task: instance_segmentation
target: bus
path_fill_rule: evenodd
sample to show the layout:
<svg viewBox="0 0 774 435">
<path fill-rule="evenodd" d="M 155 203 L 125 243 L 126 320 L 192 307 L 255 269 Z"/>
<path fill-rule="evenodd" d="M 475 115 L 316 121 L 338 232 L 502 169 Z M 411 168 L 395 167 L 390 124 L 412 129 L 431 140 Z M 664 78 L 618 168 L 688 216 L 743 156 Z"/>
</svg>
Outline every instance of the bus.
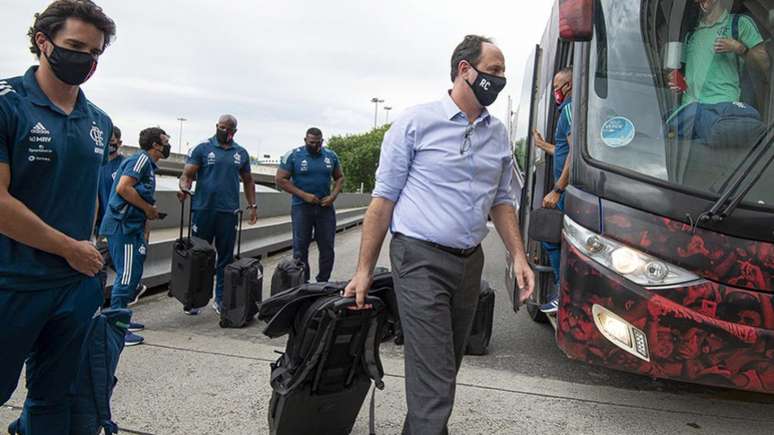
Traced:
<svg viewBox="0 0 774 435">
<path fill-rule="evenodd" d="M 774 164 L 772 73 L 774 2 L 754 0 L 558 0 L 546 29 L 528 60 L 511 132 L 519 181 L 523 182 L 519 216 L 529 260 L 536 273 L 536 290 L 525 307 L 533 321 L 553 323 L 559 348 L 570 358 L 618 370 L 665 379 L 774 394 Z M 547 317 L 536 308 L 547 302 L 554 278 L 541 242 L 530 237 L 530 227 L 546 223 L 529 219 L 554 185 L 551 156 L 533 145 L 532 130 L 537 128 L 551 144 L 558 115 L 551 82 L 555 73 L 571 65 L 573 69 L 572 135 L 570 184 L 565 193 L 565 209 L 554 234 L 562 233 L 559 312 Z M 689 70 L 696 76 L 700 66 L 685 63 L 709 55 L 705 67 L 723 56 L 736 64 L 737 77 L 725 78 L 738 88 L 738 97 L 728 101 L 704 100 L 703 89 L 693 89 L 694 101 L 675 78 L 688 79 L 687 87 L 709 85 L 690 83 Z M 755 60 L 748 55 L 753 47 L 744 47 L 744 54 L 718 53 L 711 48 L 701 56 L 690 39 L 713 24 L 703 14 L 717 2 L 727 9 L 714 24 L 719 36 L 737 36 L 741 25 L 744 41 L 755 29 L 763 41 L 755 50 Z M 519 309 L 511 258 L 506 259 L 506 282 L 511 291 L 514 311 Z"/>
</svg>

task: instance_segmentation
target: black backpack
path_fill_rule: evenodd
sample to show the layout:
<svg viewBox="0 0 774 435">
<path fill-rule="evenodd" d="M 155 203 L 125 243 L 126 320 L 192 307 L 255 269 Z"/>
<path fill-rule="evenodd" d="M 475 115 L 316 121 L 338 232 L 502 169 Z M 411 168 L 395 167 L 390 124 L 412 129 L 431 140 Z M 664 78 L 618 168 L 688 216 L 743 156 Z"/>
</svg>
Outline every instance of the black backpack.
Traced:
<svg viewBox="0 0 774 435">
<path fill-rule="evenodd" d="M 315 433 L 321 435 L 345 434 L 350 432 L 373 380 L 375 388 L 384 389 L 383 371 L 379 355 L 380 338 L 387 314 L 384 303 L 377 297 L 369 296 L 366 301 L 372 308 L 363 310 L 349 310 L 355 300 L 341 297 L 338 293 L 328 294 L 318 291 L 318 297 L 307 296 L 296 309 L 285 351 L 276 362 L 271 364 L 271 385 L 273 390 L 268 416 L 271 434 Z M 271 331 L 274 322 L 284 323 L 286 320 L 279 311 L 266 328 Z M 374 400 L 372 395 L 370 425 L 373 434 L 373 418 Z M 333 286 L 322 290 L 332 290 Z"/>
<path fill-rule="evenodd" d="M 272 276 L 270 293 L 272 296 L 278 293 L 305 283 L 307 279 L 307 272 L 305 264 L 299 259 L 292 257 L 286 257 L 279 262 Z"/>
</svg>

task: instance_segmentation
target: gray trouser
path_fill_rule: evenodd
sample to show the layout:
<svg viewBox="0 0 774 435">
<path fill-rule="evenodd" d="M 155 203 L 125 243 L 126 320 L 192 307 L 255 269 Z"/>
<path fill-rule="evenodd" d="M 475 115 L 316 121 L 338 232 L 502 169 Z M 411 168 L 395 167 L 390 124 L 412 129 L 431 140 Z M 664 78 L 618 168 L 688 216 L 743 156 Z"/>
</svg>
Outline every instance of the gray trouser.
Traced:
<svg viewBox="0 0 774 435">
<path fill-rule="evenodd" d="M 408 410 L 402 434 L 423 435 L 440 435 L 448 433 L 447 424 L 453 408 L 456 385 L 456 376 L 461 364 L 467 339 L 471 329 L 480 292 L 480 283 L 484 260 L 482 249 L 478 249 L 468 257 L 457 256 L 416 240 L 396 235 L 391 241 L 390 254 L 395 288 L 405 342 L 405 382 Z"/>
</svg>

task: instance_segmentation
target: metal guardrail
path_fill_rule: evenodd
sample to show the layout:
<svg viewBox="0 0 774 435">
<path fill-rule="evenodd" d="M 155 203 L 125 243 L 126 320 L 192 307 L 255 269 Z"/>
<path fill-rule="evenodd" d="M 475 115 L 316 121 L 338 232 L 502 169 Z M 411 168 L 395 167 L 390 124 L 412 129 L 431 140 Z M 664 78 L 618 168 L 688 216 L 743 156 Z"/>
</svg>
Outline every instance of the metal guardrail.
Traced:
<svg viewBox="0 0 774 435">
<path fill-rule="evenodd" d="M 263 256 L 292 247 L 292 226 L 289 216 L 288 219 L 275 220 L 271 223 L 263 225 L 259 222 L 256 226 L 242 228 L 242 256 L 253 257 Z M 177 235 L 172 238 L 151 242 L 146 257 L 142 282 L 149 287 L 161 286 L 169 283 L 171 271 L 171 259 L 174 245 Z M 360 208 L 337 210 L 337 231 L 339 231 L 357 226 L 361 224 L 366 210 L 365 206 Z M 111 288 L 115 277 L 114 270 L 109 270 L 107 286 Z"/>
</svg>

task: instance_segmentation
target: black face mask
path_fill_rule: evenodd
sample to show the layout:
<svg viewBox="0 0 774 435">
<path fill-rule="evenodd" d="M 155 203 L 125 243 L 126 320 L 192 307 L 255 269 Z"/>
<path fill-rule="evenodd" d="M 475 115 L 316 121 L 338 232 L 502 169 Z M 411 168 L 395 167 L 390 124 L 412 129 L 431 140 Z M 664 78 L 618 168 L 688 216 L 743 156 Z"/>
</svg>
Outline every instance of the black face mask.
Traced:
<svg viewBox="0 0 774 435">
<path fill-rule="evenodd" d="M 231 144 L 233 141 L 233 136 L 229 137 L 229 133 L 227 131 L 219 129 L 216 129 L 216 136 L 219 143 L 224 144 Z"/>
<path fill-rule="evenodd" d="M 471 66 L 478 74 L 474 84 L 472 84 L 466 80 L 466 82 L 471 88 L 479 104 L 485 107 L 490 105 L 495 102 L 499 94 L 506 85 L 506 79 L 504 78 L 481 72 L 471 65 Z"/>
<path fill-rule="evenodd" d="M 162 146 L 162 150 L 161 150 L 163 159 L 167 159 L 170 155 L 171 151 L 171 145 L 169 144 L 165 144 L 167 145 L 160 145 Z"/>
<path fill-rule="evenodd" d="M 308 152 L 315 155 L 320 154 L 322 146 L 312 145 L 307 144 L 305 145 Z"/>
<path fill-rule="evenodd" d="M 113 154 L 117 152 L 119 147 L 117 145 L 110 143 L 109 146 L 109 154 Z"/>
<path fill-rule="evenodd" d="M 53 47 L 51 54 L 46 56 L 54 74 L 58 79 L 67 84 L 73 86 L 78 86 L 84 83 L 92 76 L 96 69 L 97 65 L 97 61 L 91 54 L 67 49 L 55 45 L 49 37 L 49 41 Z"/>
</svg>

